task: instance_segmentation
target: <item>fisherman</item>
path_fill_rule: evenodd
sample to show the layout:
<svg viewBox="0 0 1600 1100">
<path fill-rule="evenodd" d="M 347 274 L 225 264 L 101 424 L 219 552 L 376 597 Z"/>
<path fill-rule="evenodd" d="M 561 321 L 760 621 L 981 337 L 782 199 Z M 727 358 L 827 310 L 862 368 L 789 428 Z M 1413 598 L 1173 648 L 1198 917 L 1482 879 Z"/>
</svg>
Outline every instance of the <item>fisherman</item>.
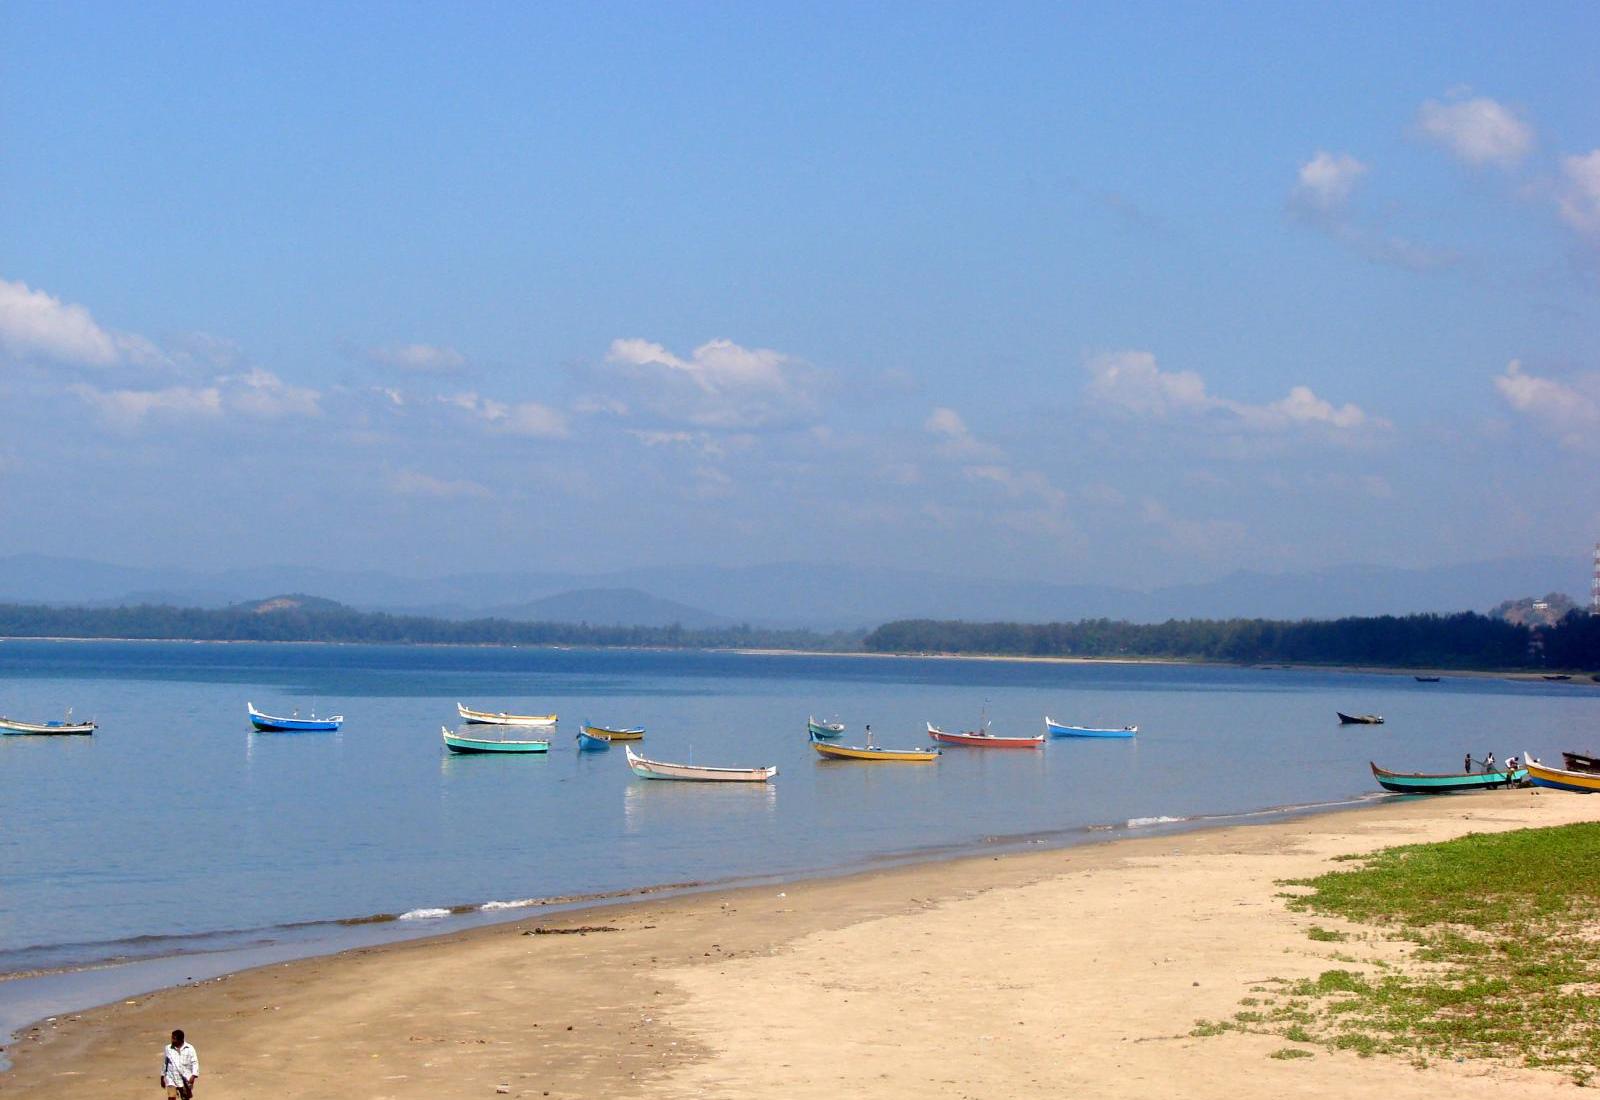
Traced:
<svg viewBox="0 0 1600 1100">
<path fill-rule="evenodd" d="M 1469 751 L 1465 756 L 1463 768 L 1465 773 L 1471 773 L 1473 765 L 1473 759 Z"/>
<path fill-rule="evenodd" d="M 191 1100 L 199 1073 L 198 1057 L 195 1048 L 186 1041 L 184 1032 L 180 1029 L 172 1031 L 170 1044 L 165 1048 L 163 1055 L 163 1067 L 159 1082 L 165 1089 L 168 1100 Z"/>
<path fill-rule="evenodd" d="M 1486 755 L 1484 762 L 1484 769 L 1485 773 L 1491 773 L 1496 771 L 1495 757 L 1492 751 Z"/>
</svg>

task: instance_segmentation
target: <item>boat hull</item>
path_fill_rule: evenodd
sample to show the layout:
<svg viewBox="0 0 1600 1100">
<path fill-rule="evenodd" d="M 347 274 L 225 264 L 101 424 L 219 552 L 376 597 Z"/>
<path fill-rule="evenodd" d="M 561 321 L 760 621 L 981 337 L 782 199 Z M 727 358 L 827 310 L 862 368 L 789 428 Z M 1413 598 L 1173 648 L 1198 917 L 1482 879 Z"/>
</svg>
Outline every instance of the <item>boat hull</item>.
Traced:
<svg viewBox="0 0 1600 1100">
<path fill-rule="evenodd" d="M 602 731 L 592 731 L 592 727 L 581 727 L 577 737 L 577 743 L 580 751 L 591 752 L 609 751 L 613 738 Z"/>
<path fill-rule="evenodd" d="M 1058 723 L 1046 716 L 1045 721 L 1047 732 L 1054 737 L 1106 738 L 1111 739 L 1126 739 L 1134 737 L 1138 731 L 1136 725 L 1119 729 L 1075 727 Z"/>
<path fill-rule="evenodd" d="M 472 738 L 453 733 L 446 728 L 441 728 L 443 743 L 451 752 L 466 755 L 478 755 L 541 754 L 549 752 L 550 742 L 542 739 L 524 740 L 500 740 L 489 738 Z"/>
<path fill-rule="evenodd" d="M 618 728 L 600 727 L 586 724 L 581 727 L 583 732 L 604 736 L 612 742 L 625 741 L 638 741 L 644 739 L 645 731 L 644 727 L 630 727 Z"/>
<path fill-rule="evenodd" d="M 252 724 L 258 732 L 334 732 L 340 729 L 343 721 L 342 715 L 322 719 L 314 718 L 305 719 L 267 715 L 256 710 L 251 704 L 247 704 L 247 710 Z"/>
<path fill-rule="evenodd" d="M 1440 794 L 1464 791 L 1493 789 L 1520 784 L 1528 778 L 1528 773 L 1522 769 L 1511 772 L 1467 773 L 1449 774 L 1394 773 L 1369 762 L 1374 777 L 1384 789 L 1394 793 L 1409 794 Z"/>
<path fill-rule="evenodd" d="M 929 723 L 927 727 L 930 738 L 939 743 L 969 747 L 1023 749 L 1037 749 L 1043 747 L 1045 740 L 1044 734 L 1033 737 L 1004 737 L 974 732 L 954 733 L 942 730 Z"/>
<path fill-rule="evenodd" d="M 558 715 L 521 715 L 502 712 L 485 712 L 466 707 L 458 701 L 458 715 L 468 724 L 480 724 L 537 727 L 555 726 L 558 719 Z"/>
<path fill-rule="evenodd" d="M 731 782 L 764 783 L 776 776 L 778 770 L 776 766 L 749 769 L 717 768 L 650 760 L 636 754 L 629 748 L 624 746 L 628 765 L 634 774 L 643 779 L 701 782 Z"/>
<path fill-rule="evenodd" d="M 937 761 L 942 753 L 939 749 L 892 749 L 873 747 L 840 745 L 813 738 L 812 746 L 820 756 L 826 759 L 860 761 L 875 763 L 928 763 Z"/>
<path fill-rule="evenodd" d="M 1525 765 L 1529 779 L 1536 786 L 1587 794 L 1600 792 L 1600 774 L 1585 773 L 1553 768 L 1528 759 Z"/>
<path fill-rule="evenodd" d="M 0 718 L 0 735 L 15 736 L 63 736 L 92 735 L 98 726 L 94 722 L 80 723 L 31 723 L 4 718 Z"/>
<path fill-rule="evenodd" d="M 1336 712 L 1341 724 L 1349 725 L 1354 724 L 1371 725 L 1384 724 L 1384 719 L 1377 715 L 1349 715 L 1342 712 Z"/>
<path fill-rule="evenodd" d="M 1575 752 L 1566 751 L 1562 753 L 1565 770 L 1576 772 L 1600 774 L 1600 757 Z"/>
<path fill-rule="evenodd" d="M 844 730 L 842 726 L 835 728 L 831 725 L 808 722 L 808 734 L 814 739 L 835 739 L 843 736 Z"/>
</svg>

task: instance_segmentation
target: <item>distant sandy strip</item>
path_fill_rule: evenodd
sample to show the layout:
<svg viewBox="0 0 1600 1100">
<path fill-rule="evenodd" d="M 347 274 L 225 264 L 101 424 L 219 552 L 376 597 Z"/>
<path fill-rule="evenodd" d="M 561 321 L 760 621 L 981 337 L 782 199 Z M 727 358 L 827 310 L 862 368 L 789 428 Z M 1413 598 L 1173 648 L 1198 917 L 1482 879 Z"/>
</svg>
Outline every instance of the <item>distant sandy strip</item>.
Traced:
<svg viewBox="0 0 1600 1100">
<path fill-rule="evenodd" d="M 1389 942 L 1318 943 L 1306 938 L 1314 918 L 1286 913 L 1276 881 L 1331 869 L 1330 857 L 1403 843 L 1600 818 L 1600 799 L 1523 789 L 1398 803 L 1289 821 L 998 857 L 972 857 L 821 880 L 637 902 L 255 970 L 46 1023 L 14 1045 L 15 1070 L 0 1077 L 0 1092 L 99 1098 L 158 1095 L 155 1076 L 166 1032 L 182 1026 L 201 1052 L 203 1100 L 273 1097 L 554 1097 L 1212 1098 L 1346 1097 L 1375 1099 L 1572 1096 L 1564 1076 L 1472 1060 L 1419 1070 L 1400 1060 L 1317 1050 L 1313 1059 L 1271 1060 L 1283 1039 L 1235 1034 L 1191 1038 L 1197 1019 L 1230 1017 L 1255 983 L 1351 966 L 1332 954 L 1398 960 L 1405 949 Z M 617 931 L 532 936 L 532 928 L 616 927 Z"/>
</svg>

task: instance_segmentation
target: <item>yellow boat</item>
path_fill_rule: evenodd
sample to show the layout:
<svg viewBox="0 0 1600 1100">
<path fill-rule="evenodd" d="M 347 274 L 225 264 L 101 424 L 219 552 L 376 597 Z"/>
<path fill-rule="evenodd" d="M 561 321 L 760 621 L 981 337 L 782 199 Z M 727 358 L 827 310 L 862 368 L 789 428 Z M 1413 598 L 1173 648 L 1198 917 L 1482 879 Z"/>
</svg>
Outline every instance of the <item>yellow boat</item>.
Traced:
<svg viewBox="0 0 1600 1100">
<path fill-rule="evenodd" d="M 916 763 L 936 761 L 942 753 L 938 748 L 916 749 L 889 749 L 872 746 L 849 746 L 835 744 L 812 737 L 811 746 L 825 759 L 853 760 L 880 763 Z"/>
<path fill-rule="evenodd" d="M 638 741 L 643 739 L 646 731 L 643 727 L 612 728 L 586 724 L 581 727 L 583 732 L 591 736 L 610 741 Z"/>
</svg>

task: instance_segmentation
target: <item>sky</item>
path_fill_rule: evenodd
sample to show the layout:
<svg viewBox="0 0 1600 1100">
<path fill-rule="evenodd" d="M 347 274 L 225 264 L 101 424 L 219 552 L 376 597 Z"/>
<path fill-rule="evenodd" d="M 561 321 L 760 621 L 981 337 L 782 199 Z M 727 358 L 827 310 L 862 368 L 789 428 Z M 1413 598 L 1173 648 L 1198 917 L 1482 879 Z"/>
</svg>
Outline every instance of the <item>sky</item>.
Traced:
<svg viewBox="0 0 1600 1100">
<path fill-rule="evenodd" d="M 1156 4 L 45 4 L 0 4 L 0 555 L 45 552 L 135 565 L 368 567 L 408 575 L 794 561 L 917 568 L 977 576 L 1142 587 L 1354 563 L 1421 567 L 1528 554 L 1587 555 L 1600 523 L 1600 8 L 1592 4 Z"/>
</svg>

